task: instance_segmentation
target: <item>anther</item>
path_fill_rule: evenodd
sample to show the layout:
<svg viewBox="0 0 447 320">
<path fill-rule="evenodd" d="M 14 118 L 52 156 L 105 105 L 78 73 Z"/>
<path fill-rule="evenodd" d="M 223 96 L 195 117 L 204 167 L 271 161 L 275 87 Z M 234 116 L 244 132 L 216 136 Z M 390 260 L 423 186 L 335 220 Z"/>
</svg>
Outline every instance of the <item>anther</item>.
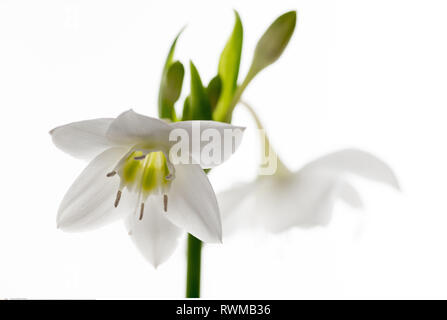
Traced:
<svg viewBox="0 0 447 320">
<path fill-rule="evenodd" d="M 118 190 L 115 201 L 114 206 L 117 207 L 120 201 L 121 195 L 122 194 L 121 190 Z"/>
<path fill-rule="evenodd" d="M 145 159 L 146 155 L 141 155 L 143 156 L 138 156 L 134 157 L 134 160 L 141 160 Z"/>
<path fill-rule="evenodd" d="M 139 220 L 142 220 L 144 212 L 144 203 L 141 203 L 140 211 Z"/>
<path fill-rule="evenodd" d="M 115 175 L 116 175 L 116 171 L 112 171 L 106 174 L 107 177 L 111 177 Z"/>
<path fill-rule="evenodd" d="M 165 193 L 163 197 L 164 211 L 167 212 L 168 201 L 168 197 Z"/>
</svg>

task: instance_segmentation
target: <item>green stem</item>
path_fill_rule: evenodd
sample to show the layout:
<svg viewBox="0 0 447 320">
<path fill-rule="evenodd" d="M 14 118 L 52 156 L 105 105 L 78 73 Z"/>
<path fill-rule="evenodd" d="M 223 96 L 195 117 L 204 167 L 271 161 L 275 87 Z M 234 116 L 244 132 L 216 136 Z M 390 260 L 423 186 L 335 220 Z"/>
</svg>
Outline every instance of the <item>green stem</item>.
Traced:
<svg viewBox="0 0 447 320">
<path fill-rule="evenodd" d="M 241 85 L 237 87 L 231 102 L 225 109 L 219 108 L 221 109 L 216 109 L 216 110 L 213 115 L 213 120 L 223 122 L 231 123 L 232 112 L 239 101 L 243 93 L 250 82 L 252 78 L 251 74 L 249 73 Z"/>
<path fill-rule="evenodd" d="M 186 290 L 186 298 L 200 298 L 200 288 L 201 266 L 201 257 L 202 241 L 190 234 L 188 234 L 187 247 L 187 267 Z"/>
</svg>

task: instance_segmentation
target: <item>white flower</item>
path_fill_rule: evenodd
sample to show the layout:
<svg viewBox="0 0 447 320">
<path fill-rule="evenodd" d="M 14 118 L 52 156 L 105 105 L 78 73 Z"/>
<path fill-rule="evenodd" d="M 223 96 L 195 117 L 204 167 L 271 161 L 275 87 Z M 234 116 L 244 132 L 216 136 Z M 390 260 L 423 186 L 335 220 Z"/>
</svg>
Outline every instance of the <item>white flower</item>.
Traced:
<svg viewBox="0 0 447 320">
<path fill-rule="evenodd" d="M 261 122 L 253 108 L 245 102 L 241 101 L 253 118 L 258 128 L 263 146 L 263 157 L 267 152 L 277 163 L 277 170 L 271 175 L 259 175 L 253 182 L 241 184 L 219 194 L 218 201 L 223 215 L 224 233 L 228 234 L 236 230 L 243 228 L 259 227 L 272 232 L 280 232 L 296 226 L 305 228 L 328 224 L 331 218 L 333 205 L 339 199 L 356 208 L 362 207 L 362 201 L 357 191 L 348 181 L 350 176 L 358 176 L 394 187 L 399 190 L 398 181 L 390 167 L 382 161 L 374 156 L 361 150 L 349 149 L 336 152 L 320 158 L 306 165 L 299 171 L 293 172 L 284 165 L 271 146 Z"/>
<path fill-rule="evenodd" d="M 143 255 L 155 266 L 165 261 L 173 252 L 182 229 L 207 242 L 220 242 L 222 234 L 221 220 L 215 194 L 202 168 L 206 167 L 201 161 L 200 153 L 204 143 L 190 152 L 189 157 L 195 159 L 200 164 L 173 164 L 169 158 L 169 150 L 174 143 L 168 139 L 172 129 L 184 129 L 191 138 L 193 127 L 201 130 L 214 129 L 223 134 L 224 130 L 242 129 L 231 125 L 210 121 L 190 121 L 171 123 L 141 115 L 130 110 L 121 114 L 115 119 L 97 119 L 77 122 L 58 127 L 50 131 L 54 143 L 57 147 L 75 157 L 92 160 L 72 185 L 63 199 L 57 215 L 57 226 L 63 230 L 70 231 L 83 231 L 99 227 L 121 218 L 124 219 L 130 236 Z M 236 141 L 236 148 L 240 141 L 241 134 Z"/>
<path fill-rule="evenodd" d="M 279 161 L 278 169 L 274 175 L 258 176 L 256 180 L 250 183 L 240 185 L 218 195 L 218 200 L 222 213 L 225 234 L 244 227 L 260 227 L 272 232 L 279 232 L 294 227 L 312 227 L 329 223 L 334 202 L 339 199 L 356 208 L 363 206 L 358 191 L 347 181 L 350 176 L 359 176 L 376 182 L 383 183 L 398 189 L 398 181 L 390 168 L 383 162 L 369 153 L 353 149 L 348 149 L 329 154 L 310 163 L 297 172 L 292 172 Z"/>
</svg>

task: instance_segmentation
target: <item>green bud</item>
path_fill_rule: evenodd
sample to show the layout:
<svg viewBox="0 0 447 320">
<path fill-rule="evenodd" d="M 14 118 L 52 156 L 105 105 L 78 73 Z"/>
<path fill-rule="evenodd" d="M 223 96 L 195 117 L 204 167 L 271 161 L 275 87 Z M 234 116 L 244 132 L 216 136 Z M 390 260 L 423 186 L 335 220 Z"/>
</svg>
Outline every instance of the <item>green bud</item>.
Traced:
<svg viewBox="0 0 447 320">
<path fill-rule="evenodd" d="M 255 76 L 260 71 L 276 61 L 280 57 L 287 45 L 294 31 L 296 24 L 296 11 L 290 11 L 277 18 L 266 31 L 258 42 L 255 51 L 252 64 L 249 73 L 251 78 Z"/>
<path fill-rule="evenodd" d="M 173 59 L 176 43 L 183 29 L 182 29 L 174 40 L 169 51 L 162 73 L 161 81 L 159 90 L 158 105 L 159 117 L 176 121 L 177 119 L 174 106 L 179 97 L 181 92 L 184 74 L 184 66 L 178 61 L 174 62 Z"/>
<path fill-rule="evenodd" d="M 196 68 L 192 62 L 190 62 L 191 81 L 190 106 L 192 119 L 197 120 L 212 120 L 211 105 L 208 96 L 204 87 L 203 86 L 200 76 Z"/>
<path fill-rule="evenodd" d="M 169 68 L 166 75 L 165 80 L 163 94 L 163 99 L 167 102 L 172 105 L 179 99 L 181 93 L 183 81 L 184 73 L 184 69 L 183 64 L 178 61 L 172 63 Z"/>
<path fill-rule="evenodd" d="M 235 24 L 232 33 L 225 46 L 221 54 L 218 69 L 218 74 L 220 77 L 222 84 L 222 91 L 215 110 L 215 117 L 221 118 L 222 114 L 226 113 L 232 101 L 236 89 L 240 63 L 243 37 L 243 29 L 239 14 L 235 10 Z"/>
<path fill-rule="evenodd" d="M 211 80 L 208 85 L 207 90 L 206 88 L 207 93 L 211 106 L 212 110 L 214 110 L 218 102 L 221 95 L 222 87 L 222 82 L 219 75 L 218 75 L 211 79 Z"/>
<path fill-rule="evenodd" d="M 191 104 L 190 101 L 191 100 L 190 96 L 187 96 L 184 101 L 183 111 L 182 116 L 182 121 L 192 120 Z"/>
</svg>

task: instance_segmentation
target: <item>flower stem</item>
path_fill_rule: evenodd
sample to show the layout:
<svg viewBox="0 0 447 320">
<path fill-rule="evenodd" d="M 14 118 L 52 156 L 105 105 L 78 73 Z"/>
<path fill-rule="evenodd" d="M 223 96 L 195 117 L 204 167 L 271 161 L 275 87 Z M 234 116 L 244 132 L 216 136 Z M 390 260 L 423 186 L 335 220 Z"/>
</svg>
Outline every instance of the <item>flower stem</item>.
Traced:
<svg viewBox="0 0 447 320">
<path fill-rule="evenodd" d="M 186 288 L 186 298 L 200 298 L 200 288 L 201 266 L 201 257 L 202 241 L 190 234 L 188 234 L 187 247 L 187 265 Z"/>
</svg>

